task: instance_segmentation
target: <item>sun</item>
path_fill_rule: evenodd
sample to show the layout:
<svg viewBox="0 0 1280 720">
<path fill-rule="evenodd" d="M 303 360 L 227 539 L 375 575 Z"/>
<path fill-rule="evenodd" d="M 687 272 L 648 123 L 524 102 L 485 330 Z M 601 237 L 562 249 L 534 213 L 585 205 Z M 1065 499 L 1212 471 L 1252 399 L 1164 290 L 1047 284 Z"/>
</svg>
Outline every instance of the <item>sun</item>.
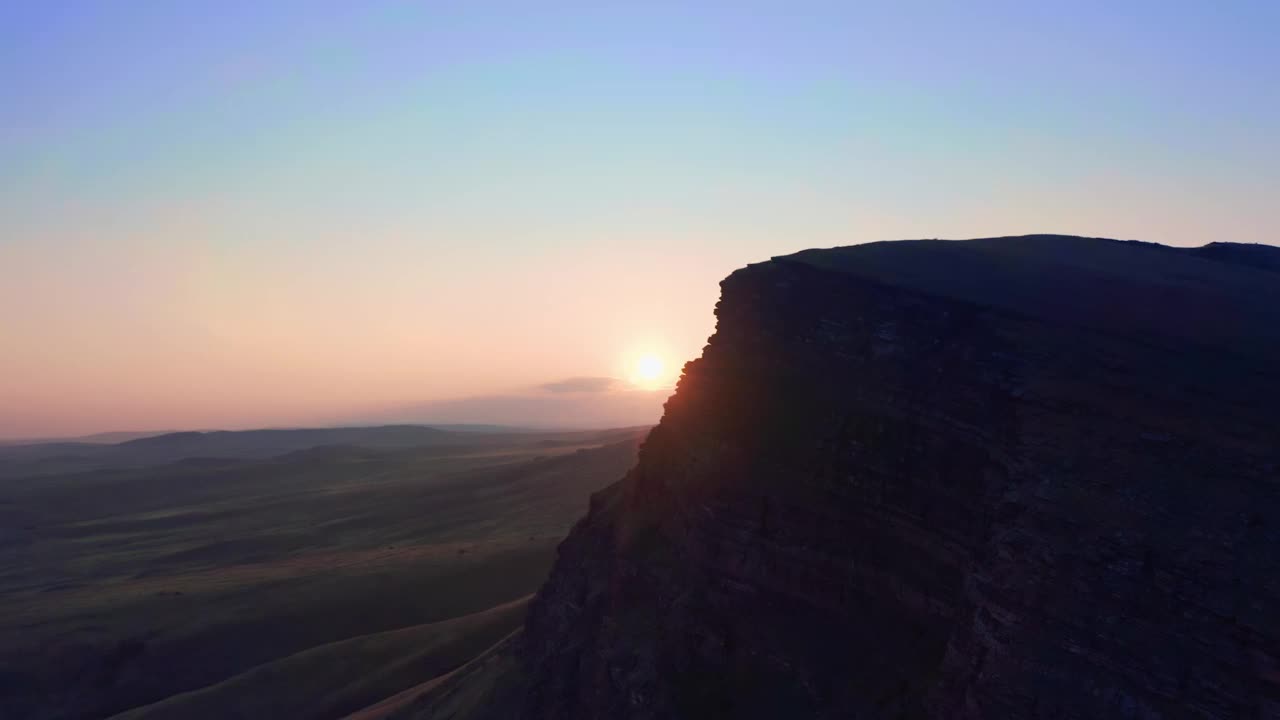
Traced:
<svg viewBox="0 0 1280 720">
<path fill-rule="evenodd" d="M 645 353 L 638 356 L 633 363 L 631 370 L 631 379 L 634 384 L 645 389 L 657 389 L 661 387 L 667 376 L 666 364 L 662 358 L 654 353 Z"/>
</svg>

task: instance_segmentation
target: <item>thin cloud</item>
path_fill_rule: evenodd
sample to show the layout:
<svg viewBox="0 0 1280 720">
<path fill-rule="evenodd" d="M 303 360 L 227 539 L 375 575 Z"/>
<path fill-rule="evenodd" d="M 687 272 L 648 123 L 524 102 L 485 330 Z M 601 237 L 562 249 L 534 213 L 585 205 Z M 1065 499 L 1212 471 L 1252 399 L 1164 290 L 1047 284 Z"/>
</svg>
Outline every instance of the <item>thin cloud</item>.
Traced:
<svg viewBox="0 0 1280 720">
<path fill-rule="evenodd" d="M 544 390 L 554 393 L 597 393 L 606 392 L 614 388 L 618 383 L 617 378 L 607 377 L 588 377 L 574 377 L 547 383 L 540 386 Z"/>
</svg>

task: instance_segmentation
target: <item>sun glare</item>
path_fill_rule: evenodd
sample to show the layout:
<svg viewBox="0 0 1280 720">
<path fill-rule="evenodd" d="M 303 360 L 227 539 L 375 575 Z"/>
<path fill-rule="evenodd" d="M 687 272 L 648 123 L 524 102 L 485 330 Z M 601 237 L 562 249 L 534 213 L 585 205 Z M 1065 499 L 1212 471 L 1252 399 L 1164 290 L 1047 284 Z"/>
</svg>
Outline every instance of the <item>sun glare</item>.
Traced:
<svg viewBox="0 0 1280 720">
<path fill-rule="evenodd" d="M 634 384 L 645 389 L 657 389 L 662 386 L 666 377 L 666 365 L 660 356 L 652 353 L 645 353 L 636 358 L 632 368 L 631 379 Z"/>
</svg>

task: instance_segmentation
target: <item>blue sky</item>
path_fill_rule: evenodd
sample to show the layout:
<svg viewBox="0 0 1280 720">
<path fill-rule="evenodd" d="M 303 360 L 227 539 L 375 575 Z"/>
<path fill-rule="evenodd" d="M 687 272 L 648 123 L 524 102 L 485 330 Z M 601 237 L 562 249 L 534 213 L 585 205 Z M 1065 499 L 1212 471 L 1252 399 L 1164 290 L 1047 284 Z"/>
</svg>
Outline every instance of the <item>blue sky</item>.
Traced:
<svg viewBox="0 0 1280 720">
<path fill-rule="evenodd" d="M 716 280 L 742 264 L 802 248 L 902 237 L 961 237 L 1041 231 L 1104 235 L 1188 245 L 1221 240 L 1273 243 L 1280 172 L 1280 4 L 1272 2 L 517 3 L 513 2 L 0 2 L 0 322 L 12 351 L 0 363 L 0 403 L 41 410 L 39 423 L 0 420 L 0 433 L 102 426 L 105 419 L 64 399 L 70 387 L 108 407 L 137 406 L 129 422 L 233 423 L 303 420 L 320 412 L 314 388 L 365 378 L 324 410 L 502 391 L 574 376 L 618 375 L 631 346 L 660 347 L 676 363 L 696 353 L 711 328 Z M 194 383 L 217 388 L 229 399 L 178 407 L 165 400 Z M 503 339 L 513 352 L 497 353 L 480 334 Z M 289 380 L 318 356 L 307 382 Z M 264 384 L 277 390 L 257 411 Z"/>
<path fill-rule="evenodd" d="M 952 183 L 1070 185 L 1097 179 L 1203 190 L 1206 202 L 1274 180 L 1280 119 L 1280 53 L 1272 35 L 1280 22 L 1276 3 L 569 3 L 26 3 L 6 5 L 0 54 L 0 87 L 6 88 L 0 148 L 6 211 L 24 215 L 63 201 L 117 203 L 148 197 L 218 192 L 278 197 L 284 208 L 335 196 L 368 209 L 428 202 L 451 208 L 512 203 L 554 213 L 582 204 L 598 211 L 627 200 L 680 203 L 716 184 L 747 193 L 793 182 L 883 200 L 888 206 L 947 209 L 966 200 Z M 1268 228 L 1241 228 L 1257 241 Z"/>
</svg>

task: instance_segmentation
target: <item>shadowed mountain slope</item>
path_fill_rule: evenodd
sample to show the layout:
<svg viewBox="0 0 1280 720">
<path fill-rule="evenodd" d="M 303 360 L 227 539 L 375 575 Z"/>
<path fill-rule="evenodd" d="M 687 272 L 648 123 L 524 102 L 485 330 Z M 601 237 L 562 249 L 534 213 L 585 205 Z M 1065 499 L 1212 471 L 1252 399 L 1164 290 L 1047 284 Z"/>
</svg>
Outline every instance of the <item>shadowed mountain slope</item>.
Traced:
<svg viewBox="0 0 1280 720">
<path fill-rule="evenodd" d="M 723 282 L 716 334 L 684 375 L 626 479 L 593 497 L 590 511 L 562 544 L 551 577 L 533 601 L 523 635 L 484 682 L 517 692 L 525 720 L 611 718 L 1231 718 L 1280 716 L 1280 290 L 1275 248 L 1183 249 L 1091 238 L 1032 236 L 956 242 L 912 241 L 805 252 L 738 270 Z M 405 717 L 492 717 L 483 702 L 461 714 L 441 714 L 437 687 Z"/>
</svg>

